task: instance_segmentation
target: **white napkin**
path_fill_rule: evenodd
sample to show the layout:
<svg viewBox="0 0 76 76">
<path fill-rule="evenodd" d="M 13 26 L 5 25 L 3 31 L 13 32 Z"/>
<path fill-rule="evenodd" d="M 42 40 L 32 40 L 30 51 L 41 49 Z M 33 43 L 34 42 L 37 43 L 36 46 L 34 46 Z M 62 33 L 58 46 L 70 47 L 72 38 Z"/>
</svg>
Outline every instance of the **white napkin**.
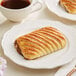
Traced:
<svg viewBox="0 0 76 76">
<path fill-rule="evenodd" d="M 63 66 L 56 72 L 55 76 L 67 76 L 68 73 L 72 71 L 72 69 L 74 69 L 76 64 L 76 60 L 75 58 L 72 62 L 67 64 Z M 76 72 L 72 74 L 72 76 L 76 76 Z"/>
</svg>

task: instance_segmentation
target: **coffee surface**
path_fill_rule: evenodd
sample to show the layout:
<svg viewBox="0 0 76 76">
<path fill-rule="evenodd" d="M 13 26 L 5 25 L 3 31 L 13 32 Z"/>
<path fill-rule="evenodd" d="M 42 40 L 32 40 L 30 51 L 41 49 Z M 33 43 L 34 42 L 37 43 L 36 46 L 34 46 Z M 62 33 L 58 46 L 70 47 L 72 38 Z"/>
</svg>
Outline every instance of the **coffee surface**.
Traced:
<svg viewBox="0 0 76 76">
<path fill-rule="evenodd" d="M 1 5 L 7 8 L 14 9 L 19 9 L 24 8 L 30 5 L 32 3 L 28 0 L 3 0 L 1 3 Z"/>
</svg>

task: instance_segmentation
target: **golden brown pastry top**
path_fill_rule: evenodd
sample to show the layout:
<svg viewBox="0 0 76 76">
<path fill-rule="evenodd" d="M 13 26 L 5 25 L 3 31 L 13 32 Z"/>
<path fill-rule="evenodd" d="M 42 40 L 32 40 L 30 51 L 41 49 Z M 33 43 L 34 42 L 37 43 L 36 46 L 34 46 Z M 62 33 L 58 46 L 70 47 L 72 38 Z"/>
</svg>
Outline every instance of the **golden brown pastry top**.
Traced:
<svg viewBox="0 0 76 76">
<path fill-rule="evenodd" d="M 72 14 L 76 14 L 76 0 L 60 0 L 61 7 L 62 5 L 66 10 L 67 11 Z"/>
<path fill-rule="evenodd" d="M 33 59 L 46 55 L 54 52 L 59 50 L 60 49 L 64 48 L 66 44 L 66 39 L 64 35 L 58 30 L 52 27 L 45 27 L 43 28 L 42 28 L 38 30 L 32 32 L 26 35 L 24 35 L 16 39 L 15 44 L 15 46 L 18 52 L 24 56 L 24 58 L 29 59 L 29 60 Z"/>
</svg>

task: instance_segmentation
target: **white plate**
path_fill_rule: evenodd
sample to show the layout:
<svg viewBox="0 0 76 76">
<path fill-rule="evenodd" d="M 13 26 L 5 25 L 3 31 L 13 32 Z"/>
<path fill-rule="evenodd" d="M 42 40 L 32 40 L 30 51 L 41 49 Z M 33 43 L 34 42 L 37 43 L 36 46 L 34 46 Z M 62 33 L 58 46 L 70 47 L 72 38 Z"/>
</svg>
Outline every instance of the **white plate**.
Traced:
<svg viewBox="0 0 76 76">
<path fill-rule="evenodd" d="M 56 72 L 54 76 L 67 76 L 68 73 L 72 71 L 72 69 L 74 69 L 76 65 L 76 57 L 72 62 L 67 64 L 63 66 Z M 76 76 L 76 72 L 71 75 L 72 76 Z"/>
<path fill-rule="evenodd" d="M 44 0 L 46 5 L 47 5 L 48 9 L 57 15 L 64 18 L 72 20 L 76 20 L 76 14 L 71 14 L 67 13 L 67 11 L 59 5 L 59 0 Z"/>
<path fill-rule="evenodd" d="M 76 51 L 75 39 L 76 37 L 74 33 L 75 33 L 74 29 L 64 25 L 65 24 L 59 23 L 61 22 L 57 22 L 46 20 L 41 20 L 37 21 L 33 21 L 20 24 L 16 26 L 15 26 L 7 32 L 5 33 L 3 38 L 2 41 L 2 46 L 4 50 L 4 54 L 14 62 L 19 65 L 30 68 L 37 69 L 50 69 L 60 66 L 69 62 L 75 57 L 76 52 L 75 49 Z M 47 56 L 42 57 L 35 60 L 25 60 L 22 56 L 17 53 L 15 48 L 14 47 L 14 42 L 16 38 L 22 35 L 30 32 L 34 30 L 38 29 L 42 27 L 46 27 L 44 26 L 50 26 L 54 27 L 58 29 L 66 36 L 68 40 L 67 41 L 67 46 L 63 49 L 55 53 L 47 55 Z"/>
</svg>

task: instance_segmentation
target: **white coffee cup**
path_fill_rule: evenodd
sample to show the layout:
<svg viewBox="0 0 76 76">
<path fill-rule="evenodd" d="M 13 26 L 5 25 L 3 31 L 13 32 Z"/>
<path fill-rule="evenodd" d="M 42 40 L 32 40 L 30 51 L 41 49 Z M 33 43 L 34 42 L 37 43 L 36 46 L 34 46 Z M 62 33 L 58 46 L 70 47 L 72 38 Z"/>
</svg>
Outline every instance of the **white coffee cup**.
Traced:
<svg viewBox="0 0 76 76">
<path fill-rule="evenodd" d="M 28 6 L 24 8 L 18 9 L 13 9 L 7 8 L 1 5 L 0 6 L 0 10 L 1 12 L 8 20 L 16 22 L 20 22 L 21 21 L 29 15 L 29 14 L 39 10 L 43 7 L 42 6 L 41 2 L 40 2 L 37 0 L 30 0 L 31 4 Z"/>
</svg>

